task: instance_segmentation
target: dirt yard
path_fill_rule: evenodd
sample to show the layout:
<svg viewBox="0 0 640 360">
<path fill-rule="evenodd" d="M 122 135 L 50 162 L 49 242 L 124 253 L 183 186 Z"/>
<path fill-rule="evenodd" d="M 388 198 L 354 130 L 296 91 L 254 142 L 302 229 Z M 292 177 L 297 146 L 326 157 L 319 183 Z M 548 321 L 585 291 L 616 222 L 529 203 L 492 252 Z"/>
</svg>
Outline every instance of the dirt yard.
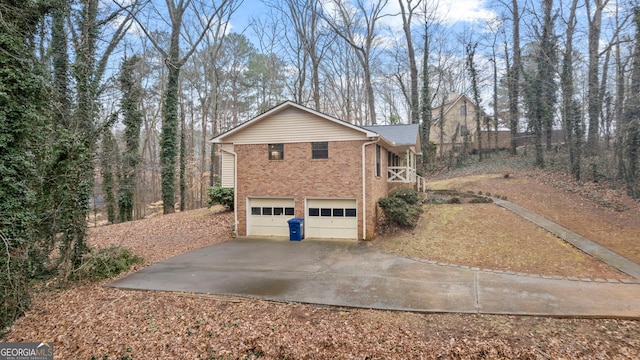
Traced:
<svg viewBox="0 0 640 360">
<path fill-rule="evenodd" d="M 101 286 L 106 282 L 77 284 L 64 289 L 43 283 L 40 291 L 34 294 L 31 310 L 6 331 L 1 341 L 54 341 L 56 359 L 350 359 L 640 359 L 640 321 L 607 319 L 569 319 L 461 314 L 430 314 L 339 308 L 190 294 L 119 290 Z M 620 279 L 623 275 L 571 248 L 543 231 L 491 204 L 464 204 L 460 205 L 429 205 L 416 231 L 398 233 L 394 241 L 387 234 L 375 242 L 393 251 L 445 262 L 544 274 L 576 275 Z M 489 174 L 468 174 L 432 182 L 430 187 L 498 194 L 540 213 L 557 222 L 634 260 L 639 262 L 640 212 L 638 205 L 619 195 L 595 190 L 584 193 L 581 187 L 536 174 L 510 172 L 507 179 L 502 171 Z M 96 246 L 121 245 L 144 257 L 144 266 L 189 250 L 228 240 L 233 214 L 201 209 L 144 220 L 90 229 L 91 243 Z"/>
</svg>

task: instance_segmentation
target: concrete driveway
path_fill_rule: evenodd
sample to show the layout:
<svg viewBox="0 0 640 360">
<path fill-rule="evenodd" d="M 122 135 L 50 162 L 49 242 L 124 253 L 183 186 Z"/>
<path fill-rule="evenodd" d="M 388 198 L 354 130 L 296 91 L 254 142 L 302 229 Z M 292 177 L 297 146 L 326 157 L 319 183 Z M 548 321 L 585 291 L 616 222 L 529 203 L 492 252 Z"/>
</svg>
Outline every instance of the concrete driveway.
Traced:
<svg viewBox="0 0 640 360">
<path fill-rule="evenodd" d="M 192 251 L 153 265 L 106 286 L 128 289 L 190 292 L 245 297 L 279 301 L 409 311 L 594 317 L 640 318 L 640 285 L 612 280 L 593 281 L 543 278 L 538 276 L 523 276 L 485 270 L 446 266 L 409 259 L 380 251 L 366 242 L 351 242 L 304 240 L 300 242 L 256 239 L 236 239 Z"/>
</svg>

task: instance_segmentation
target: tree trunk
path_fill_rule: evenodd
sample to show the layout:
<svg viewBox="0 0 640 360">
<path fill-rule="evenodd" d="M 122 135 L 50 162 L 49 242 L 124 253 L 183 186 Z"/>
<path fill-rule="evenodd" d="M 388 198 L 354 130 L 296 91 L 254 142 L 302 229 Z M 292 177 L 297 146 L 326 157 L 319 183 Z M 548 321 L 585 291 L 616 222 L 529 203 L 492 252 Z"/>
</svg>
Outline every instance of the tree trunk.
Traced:
<svg viewBox="0 0 640 360">
<path fill-rule="evenodd" d="M 377 119 L 375 103 L 375 96 L 372 82 L 371 69 L 367 59 L 363 64 L 364 68 L 365 85 L 365 89 L 367 98 L 369 114 L 370 118 L 370 125 L 377 125 Z M 362 57 L 366 59 L 365 55 Z"/>
<path fill-rule="evenodd" d="M 180 198 L 179 207 L 180 211 L 185 211 L 186 195 L 186 151 L 187 153 L 186 144 L 186 113 L 183 100 L 180 103 L 180 143 L 179 166 L 179 184 Z"/>
<path fill-rule="evenodd" d="M 174 201 L 175 177 L 177 148 L 176 143 L 177 139 L 178 117 L 178 97 L 180 68 L 174 64 L 176 57 L 167 58 L 168 74 L 167 85 L 164 96 L 163 108 L 160 161 L 161 165 L 162 188 L 163 214 L 175 213 Z M 179 52 L 176 43 L 175 53 Z"/>
<path fill-rule="evenodd" d="M 494 43 L 492 47 L 493 56 L 492 60 L 493 68 L 493 104 L 494 138 L 495 136 L 494 145 L 494 151 L 497 151 L 499 147 L 498 120 L 499 120 L 498 109 L 498 72 L 497 67 L 496 42 L 494 38 Z"/>
<path fill-rule="evenodd" d="M 508 79 L 509 114 L 509 123 L 511 138 L 510 144 L 511 154 L 516 156 L 517 152 L 517 139 L 519 120 L 519 112 L 518 108 L 520 80 L 520 72 L 522 68 L 521 64 L 520 33 L 519 29 L 520 17 L 518 7 L 518 0 L 512 0 L 512 9 L 511 9 L 513 20 L 513 41 L 512 45 L 513 49 L 513 63 L 509 72 Z"/>
<path fill-rule="evenodd" d="M 623 148 L 624 132 L 620 130 L 624 128 L 624 118 L 623 114 L 625 94 L 625 66 L 622 60 L 619 41 L 616 44 L 616 89 L 615 114 L 616 128 L 616 138 L 614 146 L 614 151 L 617 162 L 617 179 L 624 179 L 625 169 Z"/>
<path fill-rule="evenodd" d="M 421 98 L 421 113 L 422 121 L 420 134 L 421 138 L 422 166 L 426 167 L 431 160 L 431 156 L 436 154 L 431 154 L 430 137 L 430 131 L 432 124 L 432 114 L 431 97 L 429 88 L 430 82 L 428 62 L 429 60 L 429 45 L 430 47 L 428 27 L 425 22 L 424 47 L 422 76 L 423 84 Z"/>
<path fill-rule="evenodd" d="M 625 108 L 625 124 L 626 140 L 624 145 L 626 148 L 626 177 L 628 194 L 635 199 L 640 198 L 639 173 L 640 147 L 640 8 L 634 8 L 634 23 L 636 27 L 635 40 L 634 38 L 635 45 L 629 90 L 629 94 Z"/>
<path fill-rule="evenodd" d="M 588 78 L 587 100 L 589 121 L 587 143 L 587 155 L 592 156 L 599 153 L 599 122 L 602 104 L 602 100 L 600 92 L 599 73 L 599 51 L 601 28 L 602 12 L 610 0 L 594 0 L 595 9 L 593 9 L 593 16 L 589 15 L 591 13 L 590 4 L 591 0 L 586 0 L 588 21 L 589 25 L 588 36 Z"/>
<path fill-rule="evenodd" d="M 407 46 L 407 54 L 409 59 L 410 79 L 410 103 L 409 103 L 411 123 L 417 125 L 420 121 L 420 110 L 418 86 L 418 71 L 415 56 L 415 52 L 412 40 L 411 29 L 412 16 L 415 8 L 411 4 L 411 0 L 407 1 L 408 9 L 405 9 L 404 4 L 404 0 L 398 0 L 400 6 L 403 23 L 403 28 L 405 35 Z"/>
<path fill-rule="evenodd" d="M 474 100 L 474 107 L 476 130 L 476 138 L 478 149 L 479 161 L 483 160 L 482 138 L 481 117 L 480 98 L 477 81 L 477 74 L 474 62 L 475 51 L 478 43 L 473 44 L 469 43 L 467 45 L 467 63 L 468 69 L 471 79 L 472 92 Z"/>
<path fill-rule="evenodd" d="M 581 136 L 582 136 L 580 115 L 574 95 L 575 91 L 573 77 L 573 37 L 576 25 L 576 9 L 579 0 L 573 0 L 571 6 L 569 18 L 567 24 L 565 50 L 562 62 L 562 70 L 560 74 L 560 84 L 562 91 L 562 109 L 561 111 L 566 144 L 568 145 L 569 155 L 569 166 L 571 173 L 576 180 L 579 180 L 581 176 Z"/>
<path fill-rule="evenodd" d="M 135 69 L 140 58 L 136 56 L 129 59 L 125 59 L 121 67 L 120 85 L 123 96 L 121 103 L 121 107 L 123 115 L 123 123 L 125 126 L 125 141 L 126 147 L 123 155 L 122 172 L 118 201 L 120 210 L 120 221 L 129 221 L 133 220 L 134 205 L 134 195 L 137 170 L 140 159 L 139 151 L 140 131 L 143 115 L 139 108 L 142 96 L 142 90 Z"/>
</svg>

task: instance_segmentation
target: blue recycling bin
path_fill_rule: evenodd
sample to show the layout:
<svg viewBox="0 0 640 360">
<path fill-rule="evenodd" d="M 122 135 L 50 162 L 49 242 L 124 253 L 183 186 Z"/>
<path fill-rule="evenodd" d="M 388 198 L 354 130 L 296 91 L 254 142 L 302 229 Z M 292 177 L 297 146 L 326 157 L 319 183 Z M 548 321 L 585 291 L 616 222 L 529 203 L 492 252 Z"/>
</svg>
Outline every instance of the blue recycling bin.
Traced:
<svg viewBox="0 0 640 360">
<path fill-rule="evenodd" d="M 299 241 L 303 239 L 304 239 L 304 219 L 302 218 L 293 218 L 289 220 L 288 220 L 290 236 L 290 241 Z"/>
</svg>

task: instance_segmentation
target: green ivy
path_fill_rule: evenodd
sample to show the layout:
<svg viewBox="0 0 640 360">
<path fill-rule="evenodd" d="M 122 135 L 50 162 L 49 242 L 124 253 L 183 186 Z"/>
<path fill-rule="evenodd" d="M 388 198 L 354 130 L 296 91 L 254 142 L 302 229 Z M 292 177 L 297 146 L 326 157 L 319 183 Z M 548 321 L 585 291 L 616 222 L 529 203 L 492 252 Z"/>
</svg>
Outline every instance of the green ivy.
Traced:
<svg viewBox="0 0 640 360">
<path fill-rule="evenodd" d="M 28 308 L 30 300 L 29 293 L 30 276 L 38 267 L 37 262 L 41 260 L 38 227 L 39 218 L 43 215 L 38 211 L 40 186 L 42 178 L 38 168 L 39 160 L 43 155 L 47 141 L 48 91 L 42 69 L 34 54 L 33 39 L 38 23 L 45 13 L 46 3 L 39 1 L 22 2 L 9 0 L 2 3 L 0 29 L 0 268 L 0 331 Z"/>
</svg>

